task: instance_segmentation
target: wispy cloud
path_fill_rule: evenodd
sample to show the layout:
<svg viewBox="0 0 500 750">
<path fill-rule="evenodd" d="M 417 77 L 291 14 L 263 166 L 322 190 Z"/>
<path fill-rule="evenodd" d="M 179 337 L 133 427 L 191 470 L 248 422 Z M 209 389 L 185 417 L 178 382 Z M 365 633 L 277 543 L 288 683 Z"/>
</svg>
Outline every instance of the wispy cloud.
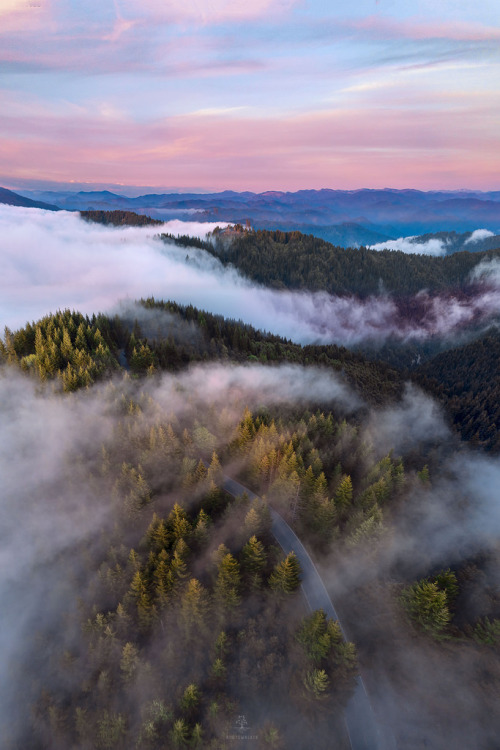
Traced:
<svg viewBox="0 0 500 750">
<path fill-rule="evenodd" d="M 390 240 L 372 245 L 371 244 L 370 249 L 381 251 L 385 249 L 395 250 L 411 254 L 418 254 L 436 256 L 441 256 L 446 254 L 447 244 L 445 240 L 432 238 L 424 242 L 415 242 L 416 237 L 402 237 L 395 240 Z"/>
<path fill-rule="evenodd" d="M 0 11 L 0 62 L 3 74 L 0 133 L 4 140 L 0 170 L 18 177 L 163 184 L 166 168 L 189 184 L 246 189 L 383 186 L 451 187 L 466 186 L 487 189 L 497 183 L 499 144 L 497 121 L 500 111 L 496 91 L 500 62 L 499 29 L 484 8 L 471 16 L 461 8 L 451 15 L 449 5 L 431 11 L 425 2 L 415 2 L 411 15 L 405 7 L 376 8 L 366 0 L 354 6 L 343 2 L 327 9 L 319 0 L 258 0 L 248 3 L 220 0 L 148 0 L 80 1 L 68 4 L 47 0 L 5 0 Z M 22 122 L 15 115 L 23 107 Z"/>
<path fill-rule="evenodd" d="M 393 39 L 405 39 L 420 40 L 443 39 L 461 41 L 500 41 L 500 27 L 488 25 L 476 22 L 467 22 L 450 18 L 445 21 L 423 19 L 417 16 L 404 19 L 378 15 L 371 15 L 349 23 L 348 25 L 371 38 L 384 40 Z"/>
<path fill-rule="evenodd" d="M 254 0 L 250 3 L 238 2 L 231 0 L 213 0 L 209 3 L 198 0 L 170 0 L 160 3 L 155 0 L 121 0 L 121 7 L 132 17 L 137 15 L 142 16 L 146 15 L 158 21 L 168 21 L 198 23 L 203 25 L 224 23 L 234 21 L 239 22 L 259 18 L 267 18 L 275 14 L 280 15 L 288 11 L 297 4 L 297 0 Z"/>
<path fill-rule="evenodd" d="M 94 112 L 80 110 L 75 117 L 72 102 L 56 117 L 32 104 L 31 117 L 25 102 L 19 105 L 17 116 L 4 116 L 0 123 L 0 172 L 17 177 L 46 178 L 67 181 L 77 178 L 84 181 L 163 185 L 167 169 L 179 185 L 207 184 L 215 188 L 252 189 L 256 190 L 309 187 L 420 187 L 451 188 L 463 186 L 495 189 L 500 163 L 499 135 L 492 120 L 482 116 L 484 104 L 481 99 L 473 109 L 454 104 L 455 127 L 449 129 L 449 112 L 445 109 L 390 109 L 387 105 L 374 111 L 358 102 L 356 107 L 346 107 L 300 115 L 294 114 L 250 116 L 245 110 L 181 115 L 148 122 L 136 122 L 113 109 L 113 102 L 93 101 Z"/>
</svg>

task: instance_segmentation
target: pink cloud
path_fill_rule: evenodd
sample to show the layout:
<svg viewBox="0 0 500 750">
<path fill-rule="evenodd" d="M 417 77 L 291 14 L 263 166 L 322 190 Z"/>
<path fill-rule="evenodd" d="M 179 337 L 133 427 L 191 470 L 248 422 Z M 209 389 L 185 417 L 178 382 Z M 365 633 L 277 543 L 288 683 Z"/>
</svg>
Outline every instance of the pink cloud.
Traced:
<svg viewBox="0 0 500 750">
<path fill-rule="evenodd" d="M 209 3 L 197 0 L 165 0 L 161 3 L 156 0 L 121 0 L 120 6 L 129 17 L 142 16 L 148 16 L 160 21 L 192 22 L 207 25 L 231 21 L 241 21 L 264 17 L 268 18 L 272 14 L 282 14 L 297 4 L 297 0 L 251 0 L 251 2 L 239 2 L 235 0 L 213 0 Z"/>
<path fill-rule="evenodd" d="M 286 118 L 253 118 L 236 113 L 229 116 L 200 114 L 175 117 L 151 123 L 138 124 L 128 120 L 85 116 L 55 118 L 42 113 L 35 117 L 4 117 L 1 124 L 0 171 L 13 177 L 157 185 L 169 183 L 227 188 L 263 190 L 273 188 L 390 186 L 497 188 L 500 168 L 500 146 L 498 132 L 487 129 L 492 117 L 480 117 L 477 110 L 454 109 L 454 128 L 450 128 L 450 111 L 367 110 L 362 107 Z"/>
<path fill-rule="evenodd" d="M 381 16 L 368 16 L 359 21 L 353 22 L 352 26 L 357 30 L 366 33 L 372 37 L 384 39 L 396 39 L 400 38 L 413 39 L 447 39 L 459 41 L 500 41 L 500 28 L 488 26 L 477 23 L 452 20 L 440 22 L 435 21 L 423 21 L 416 18 L 407 19 L 403 21 Z"/>
<path fill-rule="evenodd" d="M 41 31 L 43 29 L 45 32 L 53 27 L 52 16 L 52 4 L 51 0 L 1 0 L 0 5 L 0 35 L 5 36 L 10 33 L 21 32 L 26 35 Z"/>
</svg>

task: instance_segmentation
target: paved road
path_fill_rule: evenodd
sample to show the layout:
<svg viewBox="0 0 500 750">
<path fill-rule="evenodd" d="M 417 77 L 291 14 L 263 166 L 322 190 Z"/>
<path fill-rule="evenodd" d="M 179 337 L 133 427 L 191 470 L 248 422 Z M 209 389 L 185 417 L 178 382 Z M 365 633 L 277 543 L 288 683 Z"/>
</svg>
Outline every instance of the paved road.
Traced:
<svg viewBox="0 0 500 750">
<path fill-rule="evenodd" d="M 347 639 L 330 597 L 318 572 L 308 553 L 294 532 L 282 517 L 271 508 L 272 526 L 273 534 L 285 553 L 294 551 L 300 563 L 302 571 L 301 587 L 308 606 L 312 610 L 322 608 L 329 617 L 339 622 L 343 635 Z M 392 737 L 382 737 L 376 722 L 361 676 L 357 676 L 356 681 L 356 688 L 346 707 L 345 714 L 345 719 L 352 750 L 395 750 L 396 746 Z M 252 499 L 259 497 L 254 493 L 234 480 L 224 476 L 224 489 L 230 494 L 236 497 L 245 493 Z"/>
</svg>

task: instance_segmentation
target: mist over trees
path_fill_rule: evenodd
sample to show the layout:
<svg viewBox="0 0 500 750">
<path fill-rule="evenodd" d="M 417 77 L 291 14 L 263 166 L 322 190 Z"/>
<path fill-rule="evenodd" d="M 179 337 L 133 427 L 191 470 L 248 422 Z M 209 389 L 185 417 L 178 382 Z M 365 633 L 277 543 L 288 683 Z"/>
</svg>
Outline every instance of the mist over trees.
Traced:
<svg viewBox="0 0 500 750">
<path fill-rule="evenodd" d="M 0 344 L 0 433 L 4 538 L 0 559 L 6 573 L 0 585 L 4 605 L 0 653 L 7 668 L 0 677 L 1 742 L 9 749 L 240 748 L 243 741 L 260 748 L 349 748 L 343 716 L 360 670 L 381 729 L 400 746 L 492 750 L 499 735 L 500 646 L 498 467 L 497 331 L 476 327 L 465 341 L 394 348 L 387 363 L 337 345 L 304 345 L 192 306 L 150 298 L 118 306 L 112 313 L 86 315 L 66 309 L 6 332 Z M 281 551 L 272 532 L 271 508 L 285 518 L 310 552 L 335 603 L 343 628 L 320 609 L 309 610 L 302 592 L 298 555 Z M 265 234 L 238 232 L 227 242 L 167 238 L 177 246 L 230 254 Z M 276 267 L 287 245 L 296 261 L 310 241 L 300 236 L 266 233 Z M 472 284 L 467 253 L 440 269 L 437 284 Z M 414 259 L 405 268 L 423 279 L 436 259 Z M 232 496 L 227 490 L 225 475 L 238 479 L 253 495 Z M 377 254 L 383 269 L 393 255 Z"/>
<path fill-rule="evenodd" d="M 39 520 L 57 508 L 57 546 L 38 536 L 36 557 L 27 556 L 22 570 L 41 564 L 45 578 L 20 595 L 17 574 L 9 582 L 6 601 L 22 596 L 18 624 L 35 618 L 43 599 L 38 590 L 50 592 L 50 606 L 34 627 L 19 629 L 8 617 L 6 635 L 17 644 L 17 658 L 9 673 L 7 711 L 2 717 L 7 747 L 154 747 L 225 747 L 243 715 L 260 746 L 309 747 L 313 736 L 317 747 L 347 746 L 341 716 L 353 688 L 357 666 L 355 649 L 321 610 L 308 614 L 298 588 L 301 570 L 294 555 L 283 556 L 270 533 L 269 503 L 289 519 L 318 560 L 342 571 L 342 559 L 371 558 L 371 568 L 397 582 L 392 601 L 423 632 L 453 645 L 454 650 L 497 647 L 499 602 L 494 596 L 478 608 L 467 603 L 472 591 L 486 591 L 471 566 L 489 576 L 495 553 L 493 545 L 480 562 L 471 550 L 452 570 L 421 581 L 426 559 L 401 567 L 401 552 L 393 552 L 389 566 L 380 562 L 416 509 L 431 501 L 439 460 L 436 450 L 412 445 L 406 471 L 401 455 L 380 454 L 367 431 L 365 413 L 354 396 L 350 402 L 335 385 L 315 372 L 316 392 L 305 377 L 312 369 L 257 365 L 202 364 L 170 375 L 108 371 L 106 380 L 57 394 L 52 387 L 63 375 L 42 378 L 36 366 L 25 369 L 11 351 L 22 346 L 23 336 L 10 335 L 11 362 L 4 363 L 1 383 L 12 406 L 25 406 L 17 419 L 29 419 L 48 435 L 46 419 L 59 419 L 59 435 L 39 444 L 36 427 L 28 453 L 32 467 L 45 464 L 42 495 L 19 479 L 27 467 L 14 442 L 7 480 L 6 502 L 17 500 L 20 511 Z M 63 342 L 55 323 L 73 329 L 69 340 L 84 332 L 90 353 L 99 348 L 97 327 L 112 341 L 112 330 L 74 314 L 62 313 L 33 326 Z M 237 476 L 264 499 L 256 501 L 226 495 L 222 472 Z M 456 502 L 465 509 L 473 502 L 466 490 Z M 437 605 L 422 600 L 421 588 L 436 597 Z M 353 566 L 343 579 L 352 594 Z M 439 593 L 452 584 L 449 602 Z M 83 515 L 74 526 L 74 504 Z M 46 452 L 57 453 L 47 468 Z M 356 599 L 364 600 L 357 581 Z"/>
</svg>

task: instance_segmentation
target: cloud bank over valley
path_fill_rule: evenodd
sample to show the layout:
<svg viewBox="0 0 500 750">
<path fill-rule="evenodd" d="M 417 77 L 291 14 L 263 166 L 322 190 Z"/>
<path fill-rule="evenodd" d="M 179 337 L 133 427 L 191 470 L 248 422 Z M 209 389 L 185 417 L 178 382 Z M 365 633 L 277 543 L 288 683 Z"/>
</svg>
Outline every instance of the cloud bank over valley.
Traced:
<svg viewBox="0 0 500 750">
<path fill-rule="evenodd" d="M 120 301 L 152 296 L 187 304 L 248 323 L 259 329 L 272 332 L 302 344 L 319 343 L 354 345 L 365 342 L 382 343 L 390 336 L 405 341 L 452 334 L 471 324 L 485 324 L 500 312 L 500 275 L 495 265 L 484 265 L 475 271 L 476 288 L 470 293 L 446 293 L 431 295 L 424 290 L 406 301 L 396 300 L 384 293 L 362 300 L 349 296 L 334 296 L 324 292 L 276 290 L 257 285 L 204 250 L 182 247 L 160 241 L 159 232 L 204 236 L 216 225 L 174 221 L 152 227 L 111 227 L 85 222 L 76 213 L 43 211 L 2 205 L 0 209 L 0 228 L 2 239 L 2 276 L 0 282 L 0 323 L 14 329 L 57 309 L 71 308 L 86 314 L 115 311 Z"/>
</svg>

